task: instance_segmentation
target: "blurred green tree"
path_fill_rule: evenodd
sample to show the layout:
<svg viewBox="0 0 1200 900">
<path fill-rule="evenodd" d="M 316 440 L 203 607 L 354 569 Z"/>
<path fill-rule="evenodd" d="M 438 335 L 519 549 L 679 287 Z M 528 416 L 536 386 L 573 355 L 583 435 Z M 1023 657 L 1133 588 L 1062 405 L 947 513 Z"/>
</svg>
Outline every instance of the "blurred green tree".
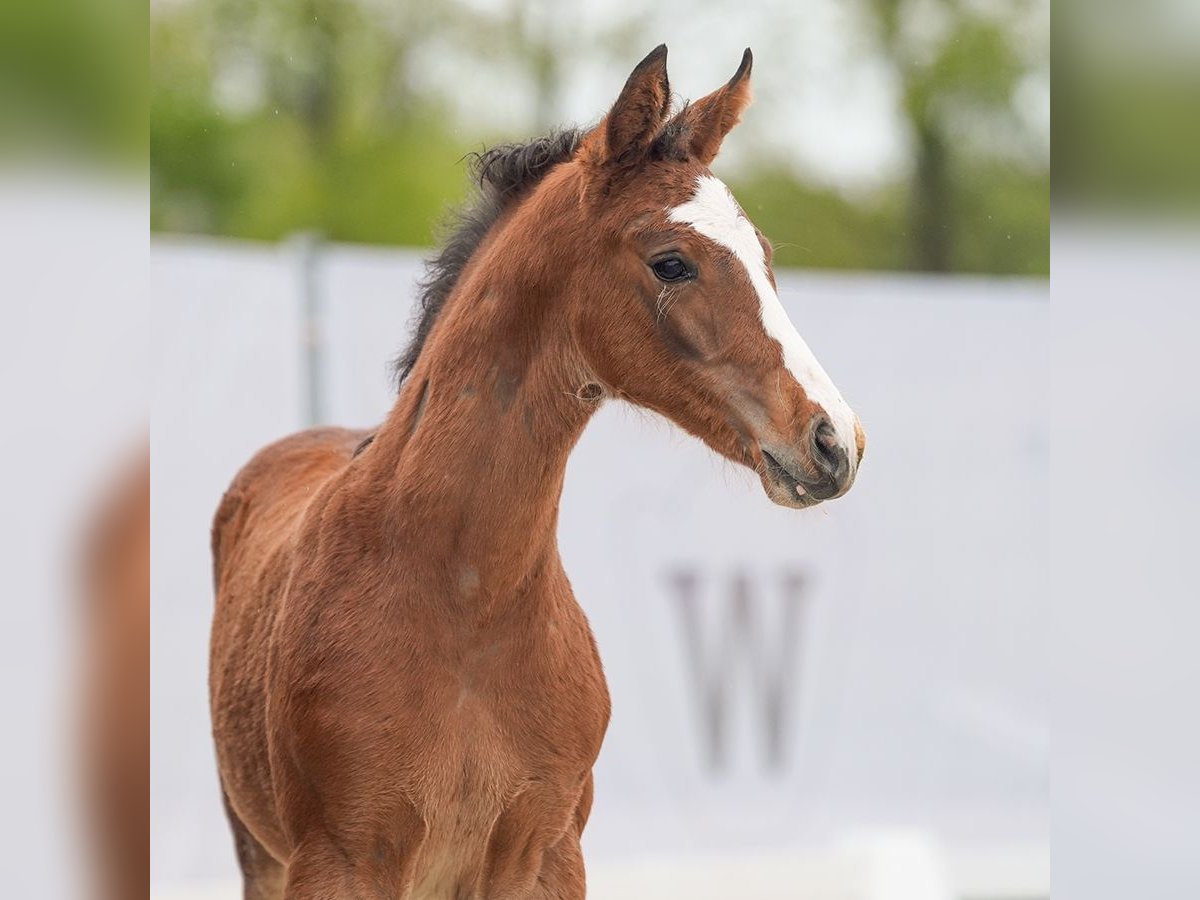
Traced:
<svg viewBox="0 0 1200 900">
<path fill-rule="evenodd" d="M 1027 134 L 1016 107 L 1022 81 L 1042 65 L 1048 66 L 1048 58 L 1022 56 L 1017 38 L 1035 25 L 1035 18 L 1049 14 L 1043 5 L 1026 0 L 995 5 L 971 0 L 863 0 L 880 50 L 898 79 L 903 111 L 911 132 L 913 167 L 909 203 L 909 267 L 930 272 L 1001 265 L 1001 271 L 1048 272 L 1049 210 L 1048 146 L 1042 154 L 1035 138 Z M 1006 253 L 989 252 L 978 245 L 981 231 L 992 242 L 1012 242 L 1014 233 L 1022 236 L 1021 251 L 1032 251 L 1024 265 L 1005 265 Z"/>
<path fill-rule="evenodd" d="M 145 13 L 130 4 L 93 3 L 88 0 L 42 0 L 38 2 L 0 2 L 0 159 L 10 156 L 43 159 L 48 155 L 124 166 L 144 164 L 146 145 L 146 79 L 143 61 L 146 45 Z"/>
<path fill-rule="evenodd" d="M 517 0 L 483 5 L 470 0 L 174 0 L 156 7 L 151 20 L 151 226 L 156 230 L 276 240 L 298 230 L 314 230 L 333 240 L 427 246 L 446 208 L 465 194 L 461 158 L 490 140 L 516 137 L 459 122 L 444 84 L 462 88 L 454 67 L 465 62 L 512 82 L 528 118 L 520 134 L 543 130 L 561 119 L 564 75 L 580 66 L 626 60 L 645 40 L 646 19 L 632 8 L 599 24 L 584 21 L 580 6 L 555 0 Z M 1048 161 L 1017 127 L 1013 94 L 1030 68 L 1042 64 L 1016 53 L 1021 17 L 984 15 L 966 0 L 930 0 L 915 12 L 906 6 L 918 0 L 861 0 L 861 24 L 896 70 L 913 136 L 915 166 L 911 184 L 895 183 L 852 195 L 808 182 L 777 156 L 750 157 L 730 181 L 765 232 L 781 239 L 776 258 L 781 265 L 860 269 L 910 268 L 1043 275 L 1049 273 Z"/>
<path fill-rule="evenodd" d="M 461 175 L 452 163 L 463 154 L 440 105 L 414 89 L 410 70 L 411 52 L 453 16 L 453 4 L 407 2 L 383 5 L 340 0 L 211 0 L 186 3 L 153 18 L 151 36 L 151 129 L 152 227 L 160 230 L 201 232 L 273 240 L 299 229 L 315 229 L 339 240 L 423 244 L 430 242 L 429 226 L 446 201 L 462 195 Z"/>
</svg>

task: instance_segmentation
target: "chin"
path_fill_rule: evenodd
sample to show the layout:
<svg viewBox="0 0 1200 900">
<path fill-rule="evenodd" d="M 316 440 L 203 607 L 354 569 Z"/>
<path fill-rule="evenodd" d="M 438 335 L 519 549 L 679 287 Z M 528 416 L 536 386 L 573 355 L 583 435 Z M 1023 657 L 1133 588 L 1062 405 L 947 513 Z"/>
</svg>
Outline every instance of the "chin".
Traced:
<svg viewBox="0 0 1200 900">
<path fill-rule="evenodd" d="M 809 495 L 802 495 L 797 492 L 795 482 L 786 482 L 759 475 L 765 492 L 770 500 L 776 504 L 791 509 L 805 509 L 818 505 L 821 501 L 816 499 Z"/>
</svg>

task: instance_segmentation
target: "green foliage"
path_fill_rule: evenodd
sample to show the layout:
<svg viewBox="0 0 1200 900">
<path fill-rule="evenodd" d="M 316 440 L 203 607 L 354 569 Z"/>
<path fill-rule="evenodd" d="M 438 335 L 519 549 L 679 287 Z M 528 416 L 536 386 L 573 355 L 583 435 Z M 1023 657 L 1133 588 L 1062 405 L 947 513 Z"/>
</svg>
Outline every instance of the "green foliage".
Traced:
<svg viewBox="0 0 1200 900">
<path fill-rule="evenodd" d="M 364 18 L 365 10 L 342 0 L 212 2 L 183 7 L 178 14 L 158 19 L 152 32 L 151 227 L 156 230 L 213 234 L 274 241 L 300 230 L 314 230 L 335 241 L 427 245 L 446 206 L 466 192 L 459 160 L 464 152 L 436 105 L 411 96 L 396 75 L 402 66 L 406 42 Z M 217 102 L 220 67 L 241 66 L 241 78 L 258 94 L 239 111 Z"/>
<path fill-rule="evenodd" d="M 775 245 L 775 265 L 825 269 L 894 270 L 912 268 L 908 254 L 909 198 L 906 187 L 895 185 L 859 202 L 849 200 L 834 190 L 814 188 L 777 169 L 762 171 L 731 185 L 743 207 Z M 954 228 L 953 240 L 948 240 L 950 271 L 1044 277 L 1050 272 L 1050 246 L 1049 175 L 1034 177 L 1006 166 L 970 166 L 956 176 L 948 228 Z"/>
<path fill-rule="evenodd" d="M 303 124 L 290 117 L 265 115 L 233 122 L 210 107 L 192 104 L 168 104 L 160 115 L 157 105 L 151 132 L 152 170 L 152 229 L 213 234 L 274 241 L 300 230 L 315 230 L 331 240 L 425 246 L 433 241 L 433 227 L 447 207 L 463 197 L 466 187 L 461 160 L 464 148 L 438 120 L 418 119 L 405 128 L 382 134 L 358 133 L 340 135 L 318 151 L 308 142 Z"/>
<path fill-rule="evenodd" d="M 424 47 L 457 38 L 460 50 L 525 75 L 539 120 L 551 116 L 559 72 L 574 59 L 572 44 L 522 30 L 544 3 L 514 0 L 506 11 L 486 20 L 457 6 L 456 0 L 396 0 L 388 5 L 344 0 L 188 0 L 156 12 L 151 29 L 151 228 L 275 241 L 299 230 L 314 230 L 335 241 L 429 246 L 446 209 L 465 195 L 463 155 L 484 145 L 485 135 L 455 128 L 444 99 L 413 74 L 412 59 Z M 1044 167 L 990 151 L 984 142 L 960 138 L 992 130 L 1011 134 L 1012 88 L 1026 67 L 1013 49 L 1006 22 L 977 16 L 952 0 L 931 0 L 946 7 L 950 26 L 937 41 L 913 39 L 905 0 L 868 0 L 882 56 L 894 61 L 903 88 L 901 110 L 913 128 L 914 175 L 854 197 L 807 182 L 790 167 L 768 159 L 752 160 L 732 186 L 743 205 L 776 244 L 778 265 L 846 269 L 930 269 L 1044 275 L 1049 273 L 1049 182 Z"/>
<path fill-rule="evenodd" d="M 1021 79 L 1042 65 L 1041 59 L 1023 60 L 1015 37 L 1040 11 L 1028 0 L 988 8 L 967 0 L 863 0 L 880 52 L 896 74 L 902 91 L 902 106 L 913 135 L 914 174 L 910 186 L 907 222 L 908 268 L 1049 275 L 1049 182 L 1045 171 L 1048 161 L 1031 165 L 1029 157 L 1042 155 L 1023 134 L 1013 101 Z"/>
<path fill-rule="evenodd" d="M 734 182 L 731 186 L 744 209 L 774 245 L 774 265 L 834 269 L 904 269 L 904 244 L 898 237 L 905 227 L 903 195 L 895 188 L 861 203 L 851 202 L 834 190 L 817 188 L 804 184 L 784 169 L 772 168 Z"/>
<path fill-rule="evenodd" d="M 957 176 L 950 216 L 951 225 L 955 230 L 950 267 L 952 271 L 1047 277 L 1050 272 L 1050 174 L 1031 175 L 1006 166 L 995 164 L 971 168 Z"/>
<path fill-rule="evenodd" d="M 1193 219 L 1200 210 L 1200 60 L 1194 14 L 1195 4 L 1159 2 L 1104 5 L 1104 15 L 1098 15 L 1091 0 L 1063 0 L 1055 5 L 1054 53 L 1059 65 L 1054 84 L 1054 189 L 1056 198 L 1069 207 L 1129 215 Z"/>
<path fill-rule="evenodd" d="M 105 162 L 144 162 L 146 125 L 145 12 L 128 3 L 98 3 L 91 0 L 38 0 L 38 2 L 0 2 L 0 152 L 41 156 L 47 153 L 98 159 Z"/>
<path fill-rule="evenodd" d="M 1152 210 L 1194 215 L 1200 207 L 1200 76 L 1164 70 L 1116 71 L 1102 66 L 1099 71 L 1075 72 L 1056 87 L 1056 99 L 1064 113 L 1053 129 L 1057 147 L 1055 166 L 1055 188 L 1059 197 L 1082 203 L 1140 212 Z"/>
</svg>

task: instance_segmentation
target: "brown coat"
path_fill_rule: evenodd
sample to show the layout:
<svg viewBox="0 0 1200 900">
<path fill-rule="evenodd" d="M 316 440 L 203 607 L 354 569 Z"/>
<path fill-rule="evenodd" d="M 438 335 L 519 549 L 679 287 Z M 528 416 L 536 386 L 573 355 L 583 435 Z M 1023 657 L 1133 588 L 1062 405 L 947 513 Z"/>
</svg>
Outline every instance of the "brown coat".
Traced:
<svg viewBox="0 0 1200 900">
<path fill-rule="evenodd" d="M 639 64 L 606 121 L 497 208 L 440 306 L 429 313 L 395 407 L 374 436 L 338 429 L 309 430 L 263 449 L 238 475 L 220 505 L 212 531 L 217 598 L 211 654 L 211 696 L 219 769 L 249 897 L 580 898 L 585 893 L 580 838 L 592 804 L 592 769 L 609 719 L 609 698 L 596 646 L 557 553 L 555 521 L 568 455 L 602 397 L 615 395 L 661 412 L 726 456 L 758 470 L 772 495 L 798 507 L 844 491 L 850 480 L 818 446 L 823 411 L 784 370 L 780 346 L 764 332 L 755 291 L 720 247 L 667 220 L 665 211 L 686 201 L 748 99 L 749 54 L 731 83 L 669 120 L 664 47 Z M 690 276 L 668 284 L 657 265 L 665 251 L 684 260 Z M 759 443 L 796 448 L 787 472 L 769 465 Z"/>
</svg>

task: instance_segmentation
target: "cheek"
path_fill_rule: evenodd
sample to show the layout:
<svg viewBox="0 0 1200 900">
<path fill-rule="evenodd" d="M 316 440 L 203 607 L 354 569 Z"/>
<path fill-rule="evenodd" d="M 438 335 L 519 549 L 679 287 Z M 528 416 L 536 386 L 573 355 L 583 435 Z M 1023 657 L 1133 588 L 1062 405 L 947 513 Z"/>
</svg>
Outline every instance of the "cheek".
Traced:
<svg viewBox="0 0 1200 900">
<path fill-rule="evenodd" d="M 598 279 L 576 306 L 573 330 L 579 349 L 596 376 L 617 389 L 633 389 L 641 370 L 653 356 L 658 346 L 652 318 L 642 307 L 643 302 L 637 290 L 615 282 L 610 271 L 606 279 Z"/>
<path fill-rule="evenodd" d="M 708 361 L 720 356 L 728 343 L 728 323 L 722 321 L 722 312 L 697 284 L 692 283 L 678 286 L 665 285 L 653 299 L 651 310 L 659 335 L 675 355 L 691 360 Z"/>
</svg>

